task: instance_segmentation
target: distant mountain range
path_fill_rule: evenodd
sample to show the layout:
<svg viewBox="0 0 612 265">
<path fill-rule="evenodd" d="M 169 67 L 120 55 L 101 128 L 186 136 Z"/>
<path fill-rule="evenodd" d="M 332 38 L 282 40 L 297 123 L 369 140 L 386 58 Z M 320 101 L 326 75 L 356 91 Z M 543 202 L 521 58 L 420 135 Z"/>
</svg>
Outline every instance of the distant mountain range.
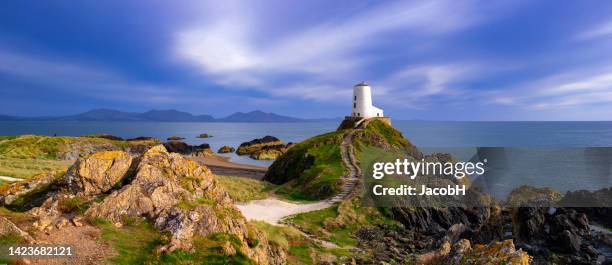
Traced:
<svg viewBox="0 0 612 265">
<path fill-rule="evenodd" d="M 258 110 L 245 113 L 241 112 L 237 112 L 222 118 L 215 118 L 210 115 L 197 115 L 172 109 L 168 110 L 151 110 L 143 113 L 127 112 L 110 109 L 95 109 L 80 114 L 65 116 L 20 117 L 16 116 L 0 115 L 0 121 L 106 121 L 110 122 L 115 121 L 133 121 L 137 122 L 141 121 L 172 122 L 310 122 L 339 120 L 339 118 L 325 119 L 304 119 L 263 112 Z"/>
</svg>

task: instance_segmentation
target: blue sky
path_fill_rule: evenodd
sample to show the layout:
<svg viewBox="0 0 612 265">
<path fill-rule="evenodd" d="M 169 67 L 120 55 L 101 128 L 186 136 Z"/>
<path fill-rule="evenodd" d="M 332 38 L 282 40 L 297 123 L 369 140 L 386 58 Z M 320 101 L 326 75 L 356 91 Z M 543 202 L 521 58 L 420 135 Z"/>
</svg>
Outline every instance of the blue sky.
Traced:
<svg viewBox="0 0 612 265">
<path fill-rule="evenodd" d="M 393 118 L 445 120 L 609 120 L 612 112 L 612 2 L 606 1 L 379 1 L 142 1 L 14 1 L 1 3 L 0 12 L 0 114 L 19 115 L 56 115 L 71 114 L 102 107 L 131 111 L 172 108 L 199 114 L 222 116 L 237 111 L 263 110 L 300 117 L 338 117 L 350 113 L 352 85 L 363 80 L 372 84 L 375 104 Z"/>
</svg>

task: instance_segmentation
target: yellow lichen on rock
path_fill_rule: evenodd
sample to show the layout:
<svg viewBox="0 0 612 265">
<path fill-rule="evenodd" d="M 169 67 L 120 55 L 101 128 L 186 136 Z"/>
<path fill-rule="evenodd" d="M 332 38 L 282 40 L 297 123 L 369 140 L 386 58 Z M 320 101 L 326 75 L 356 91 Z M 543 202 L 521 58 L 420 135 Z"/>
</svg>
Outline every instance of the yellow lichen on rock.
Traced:
<svg viewBox="0 0 612 265">
<path fill-rule="evenodd" d="M 464 260 L 468 264 L 473 264 L 468 261 L 476 261 L 476 264 L 502 264 L 525 265 L 530 264 L 532 259 L 526 251 L 516 250 L 512 240 L 508 239 L 500 242 L 494 242 L 488 245 L 476 244 L 473 249 L 473 254 L 471 257 Z"/>
<path fill-rule="evenodd" d="M 141 158 L 131 181 L 122 188 L 113 192 L 100 203 L 95 203 L 84 214 L 90 218 L 103 218 L 115 223 L 120 223 L 127 217 L 148 218 L 159 231 L 170 233 L 168 243 L 160 247 L 159 251 L 167 253 L 180 249 L 189 251 L 193 249 L 194 238 L 211 236 L 220 233 L 234 236 L 238 239 L 234 247 L 236 252 L 243 253 L 258 264 L 284 264 L 284 258 L 275 247 L 268 244 L 266 237 L 259 237 L 259 243 L 255 246 L 248 244 L 248 235 L 257 232 L 250 230 L 245 219 L 234 205 L 232 200 L 229 196 L 216 182 L 210 170 L 176 153 L 170 153 L 162 146 L 155 146 L 146 152 Z M 227 248 L 228 253 L 234 252 Z M 274 256 L 268 255 L 275 252 Z"/>
<path fill-rule="evenodd" d="M 125 177 L 131 165 L 132 157 L 124 151 L 102 151 L 83 158 L 78 159 L 76 163 L 68 170 L 63 180 L 67 185 L 71 191 L 79 194 L 90 195 L 100 194 L 108 191 Z"/>
</svg>

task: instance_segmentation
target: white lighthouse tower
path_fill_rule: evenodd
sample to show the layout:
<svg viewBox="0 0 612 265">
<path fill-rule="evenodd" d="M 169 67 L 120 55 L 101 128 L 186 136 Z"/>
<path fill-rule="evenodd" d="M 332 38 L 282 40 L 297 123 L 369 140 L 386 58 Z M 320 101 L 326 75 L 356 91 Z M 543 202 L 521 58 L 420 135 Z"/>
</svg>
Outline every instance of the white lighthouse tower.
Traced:
<svg viewBox="0 0 612 265">
<path fill-rule="evenodd" d="M 366 119 L 376 117 L 384 117 L 383 110 L 376 107 L 372 105 L 371 88 L 366 82 L 362 82 L 355 85 L 353 89 L 353 100 L 352 117 L 360 118 L 364 118 Z"/>
</svg>

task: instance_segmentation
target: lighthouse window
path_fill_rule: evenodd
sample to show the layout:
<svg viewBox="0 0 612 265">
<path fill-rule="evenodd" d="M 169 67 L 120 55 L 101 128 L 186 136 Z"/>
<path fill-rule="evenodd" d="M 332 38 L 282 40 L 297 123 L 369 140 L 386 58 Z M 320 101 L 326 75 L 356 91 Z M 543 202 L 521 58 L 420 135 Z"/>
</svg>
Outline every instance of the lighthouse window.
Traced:
<svg viewBox="0 0 612 265">
<path fill-rule="evenodd" d="M 360 115 L 360 113 L 357 113 L 358 118 Z"/>
<path fill-rule="evenodd" d="M 356 108 L 356 104 L 355 102 L 353 108 Z"/>
<path fill-rule="evenodd" d="M 358 97 L 354 96 L 354 100 L 358 99 L 356 98 Z"/>
</svg>

